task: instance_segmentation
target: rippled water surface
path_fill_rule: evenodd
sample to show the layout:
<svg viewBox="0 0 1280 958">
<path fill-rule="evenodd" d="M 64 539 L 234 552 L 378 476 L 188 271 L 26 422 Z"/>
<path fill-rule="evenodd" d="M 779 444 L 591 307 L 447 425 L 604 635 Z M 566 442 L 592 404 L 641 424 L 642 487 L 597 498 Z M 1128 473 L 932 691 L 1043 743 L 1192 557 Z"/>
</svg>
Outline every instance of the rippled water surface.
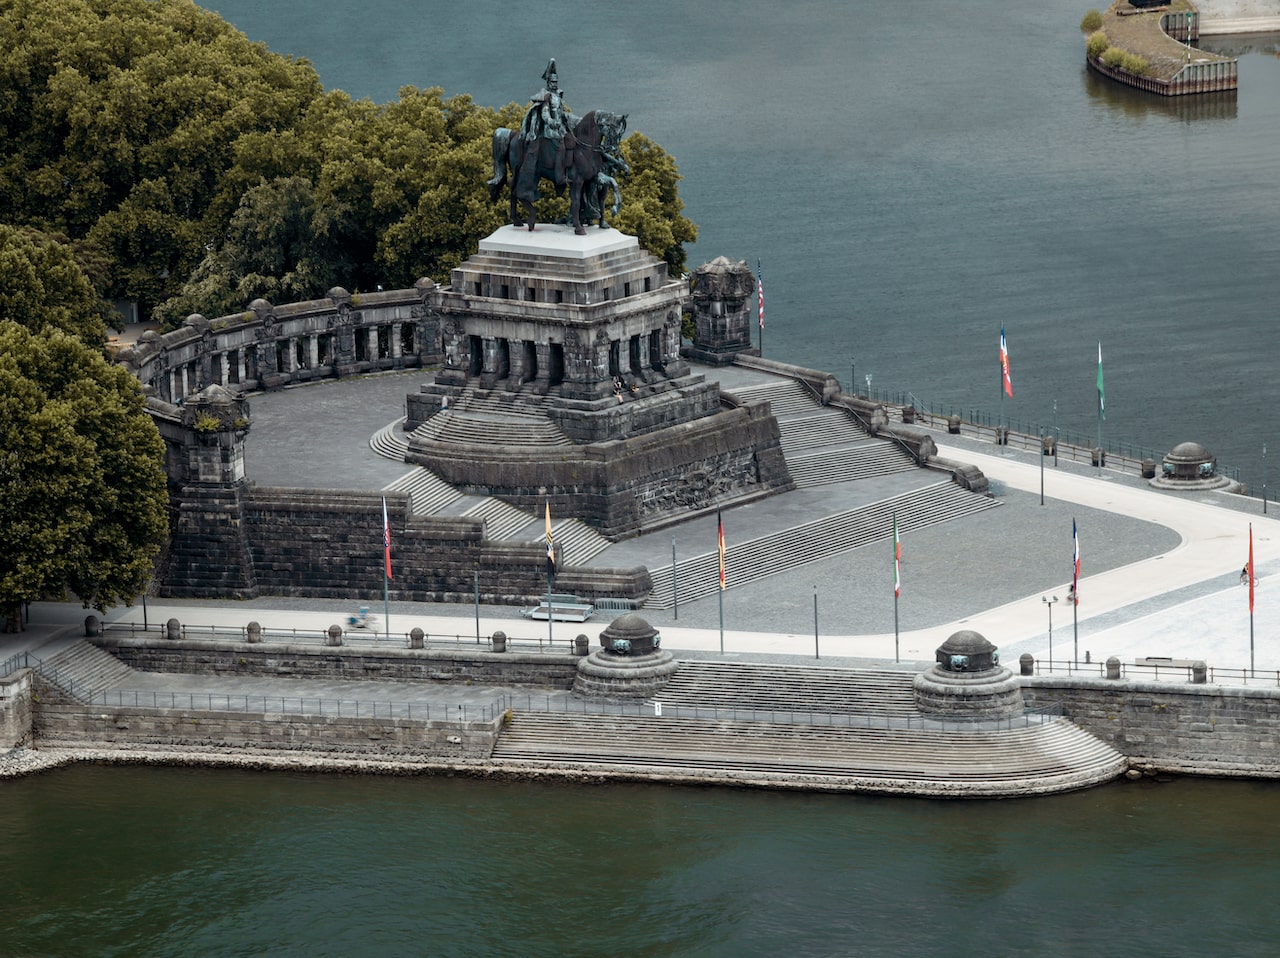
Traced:
<svg viewBox="0 0 1280 958">
<path fill-rule="evenodd" d="M 1 924 L 6 955 L 673 955 L 1174 956 L 1275 954 L 1273 905 L 1280 893 L 1277 785 L 1202 781 L 1120 784 L 1073 795 L 1000 802 L 956 802 L 640 786 L 515 785 L 465 780 L 245 773 L 233 771 L 78 767 L 4 784 L 0 789 L 0 873 L 7 877 Z"/>
</svg>

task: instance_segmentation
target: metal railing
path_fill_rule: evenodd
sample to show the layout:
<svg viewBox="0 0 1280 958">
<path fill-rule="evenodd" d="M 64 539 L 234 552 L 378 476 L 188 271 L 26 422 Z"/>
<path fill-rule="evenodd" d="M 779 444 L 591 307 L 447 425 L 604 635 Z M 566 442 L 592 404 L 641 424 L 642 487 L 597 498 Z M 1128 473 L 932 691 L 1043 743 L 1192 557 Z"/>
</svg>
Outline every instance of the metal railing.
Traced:
<svg viewBox="0 0 1280 958">
<path fill-rule="evenodd" d="M 1280 687 L 1280 670 L 1265 670 L 1206 666 L 1205 684 L 1258 686 L 1262 687 Z M 1121 662 L 1120 667 L 1120 679 L 1125 679 L 1193 683 L 1193 666 L 1177 664 L 1142 664 Z M 1064 660 L 1054 661 L 1035 659 L 1036 674 L 1065 674 L 1104 679 L 1108 678 L 1106 661 L 1075 662 Z"/>
<path fill-rule="evenodd" d="M 676 719 L 716 722 L 735 722 L 819 727 L 898 730 L 977 731 L 1018 728 L 1042 724 L 1065 715 L 1061 703 L 1030 707 L 1017 715 L 995 718 L 986 717 L 978 719 L 934 717 L 908 711 L 889 713 L 830 712 L 817 709 L 781 709 L 728 706 L 694 706 L 663 703 L 660 698 L 634 702 L 600 702 L 546 693 L 505 693 L 498 699 L 505 709 L 552 714 L 577 714 L 601 716 Z"/>
<path fill-rule="evenodd" d="M 410 631 L 387 632 L 367 629 L 344 629 L 341 636 L 343 646 L 375 649 L 412 648 Z M 493 651 L 493 635 L 429 633 L 423 631 L 424 649 L 464 649 Z M 574 639 L 550 640 L 545 634 L 532 637 L 516 636 L 506 633 L 506 647 L 508 651 L 553 654 L 570 654 L 574 652 Z M 327 646 L 330 638 L 327 629 L 264 629 L 259 632 L 261 643 Z M 182 624 L 181 639 L 194 641 L 234 639 L 252 648 L 255 643 L 248 643 L 248 630 L 246 626 Z M 104 634 L 164 638 L 167 633 L 165 624 L 109 623 L 103 626 Z"/>
<path fill-rule="evenodd" d="M 922 401 L 909 391 L 897 391 L 878 387 L 856 391 L 865 398 L 893 406 L 915 408 L 917 422 L 930 428 L 945 428 L 953 415 L 961 418 L 961 434 L 994 442 L 1001 424 L 998 417 L 983 409 Z M 1004 416 L 1003 425 L 1008 431 L 1009 444 L 1026 449 L 1039 448 L 1041 435 L 1054 438 L 1059 448 L 1059 456 L 1067 455 L 1072 461 L 1091 461 L 1093 449 L 1098 446 L 1097 437 L 1052 424 Z M 1102 446 L 1109 468 L 1140 469 L 1145 459 L 1160 463 L 1167 451 L 1119 439 L 1104 437 Z M 1239 482 L 1240 468 L 1219 464 L 1217 473 Z"/>
<path fill-rule="evenodd" d="M 187 692 L 155 690 L 107 690 L 93 694 L 84 705 L 123 708 L 178 709 L 190 711 L 229 712 L 358 718 L 383 718 L 425 722 L 492 722 L 506 710 L 497 702 L 486 704 L 459 704 L 323 698 L 307 696 L 241 695 L 225 693 Z"/>
</svg>

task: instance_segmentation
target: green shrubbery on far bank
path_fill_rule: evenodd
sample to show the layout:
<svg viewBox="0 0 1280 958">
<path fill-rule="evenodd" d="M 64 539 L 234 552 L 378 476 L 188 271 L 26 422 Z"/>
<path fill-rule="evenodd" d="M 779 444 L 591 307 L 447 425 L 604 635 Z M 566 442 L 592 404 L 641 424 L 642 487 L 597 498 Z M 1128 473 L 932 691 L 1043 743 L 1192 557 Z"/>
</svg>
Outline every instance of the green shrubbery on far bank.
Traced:
<svg viewBox="0 0 1280 958">
<path fill-rule="evenodd" d="M 1119 69 L 1132 74 L 1140 76 L 1148 75 L 1150 71 L 1150 66 L 1147 60 L 1141 56 L 1124 51 L 1116 47 L 1108 47 L 1101 55 L 1101 59 L 1104 65 L 1112 69 Z"/>
<path fill-rule="evenodd" d="M 1100 57 L 1108 48 L 1109 42 L 1104 32 L 1099 29 L 1090 35 L 1087 42 L 1087 53 L 1089 57 L 1094 58 Z"/>
<path fill-rule="evenodd" d="M 1080 27 L 1081 31 L 1088 34 L 1094 34 L 1102 25 L 1102 15 L 1097 9 L 1090 9 L 1084 16 L 1081 22 Z"/>
</svg>

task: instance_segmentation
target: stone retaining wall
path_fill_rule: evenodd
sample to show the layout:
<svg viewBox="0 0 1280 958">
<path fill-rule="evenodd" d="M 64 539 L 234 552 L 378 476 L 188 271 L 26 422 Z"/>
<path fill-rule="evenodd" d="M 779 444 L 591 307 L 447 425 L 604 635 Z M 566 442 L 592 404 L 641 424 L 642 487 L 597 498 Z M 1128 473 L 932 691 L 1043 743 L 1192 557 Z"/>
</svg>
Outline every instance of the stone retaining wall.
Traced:
<svg viewBox="0 0 1280 958">
<path fill-rule="evenodd" d="M 36 714 L 36 731 L 41 745 L 55 747 L 91 743 L 95 745 L 204 746 L 332 753 L 351 753 L 366 757 L 409 755 L 421 758 L 482 759 L 490 756 L 502 721 L 502 715 L 488 722 L 442 722 L 397 718 L 132 707 L 73 704 L 65 705 L 41 705 Z"/>
<path fill-rule="evenodd" d="M 22 669 L 0 680 L 0 749 L 9 749 L 28 744 L 32 735 L 32 672 L 28 669 Z"/>
<path fill-rule="evenodd" d="M 381 594 L 383 583 L 383 494 L 324 492 L 314 490 L 253 488 L 240 497 L 238 525 L 251 566 L 253 594 L 306 597 L 367 597 Z M 480 601 L 489 604 L 523 604 L 545 592 L 545 546 L 537 543 L 487 540 L 482 519 L 412 515 L 405 494 L 386 494 L 393 548 L 393 577 L 389 583 L 391 599 L 419 602 L 473 601 L 476 572 L 479 576 Z M 225 550 L 208 549 L 201 560 L 200 545 L 209 545 L 204 538 L 175 536 L 175 552 L 186 557 L 186 577 L 167 576 L 160 594 L 197 598 L 223 594 L 213 585 L 226 570 Z M 639 599 L 651 590 L 650 574 L 642 567 L 626 569 L 565 569 L 560 574 L 562 586 L 586 597 L 611 596 Z M 208 517 L 204 524 L 211 527 L 228 516 L 225 509 Z M 207 575 L 197 575 L 202 560 L 212 566 Z"/>
<path fill-rule="evenodd" d="M 1148 764 L 1164 770 L 1196 774 L 1280 778 L 1280 689 L 1191 685 L 1136 681 L 1044 676 L 1023 678 L 1023 696 L 1028 707 L 1061 704 L 1072 722 L 1112 745 L 1136 764 Z"/>
<path fill-rule="evenodd" d="M 312 647 L 263 643 L 229 647 L 223 642 L 103 636 L 91 641 L 139 671 L 204 675 L 249 675 L 327 680 L 409 682 L 442 681 L 472 682 L 483 685 L 519 686 L 528 685 L 566 689 L 573 687 L 579 657 L 569 654 L 472 651 L 388 648 L 384 650 L 343 647 Z"/>
</svg>

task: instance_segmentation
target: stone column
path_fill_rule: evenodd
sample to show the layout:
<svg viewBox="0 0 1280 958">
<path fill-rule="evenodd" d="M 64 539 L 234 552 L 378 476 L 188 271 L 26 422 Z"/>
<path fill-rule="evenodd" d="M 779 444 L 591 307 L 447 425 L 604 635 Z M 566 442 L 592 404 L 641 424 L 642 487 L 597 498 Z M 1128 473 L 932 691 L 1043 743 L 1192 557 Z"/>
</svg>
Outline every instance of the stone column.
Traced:
<svg viewBox="0 0 1280 958">
<path fill-rule="evenodd" d="M 313 370 L 319 367 L 319 338 L 317 334 L 310 334 L 307 338 L 309 361 L 309 368 Z"/>
<path fill-rule="evenodd" d="M 401 368 L 402 364 L 401 335 L 402 327 L 402 323 L 393 323 L 390 327 L 390 337 L 391 357 L 396 368 Z"/>
</svg>

